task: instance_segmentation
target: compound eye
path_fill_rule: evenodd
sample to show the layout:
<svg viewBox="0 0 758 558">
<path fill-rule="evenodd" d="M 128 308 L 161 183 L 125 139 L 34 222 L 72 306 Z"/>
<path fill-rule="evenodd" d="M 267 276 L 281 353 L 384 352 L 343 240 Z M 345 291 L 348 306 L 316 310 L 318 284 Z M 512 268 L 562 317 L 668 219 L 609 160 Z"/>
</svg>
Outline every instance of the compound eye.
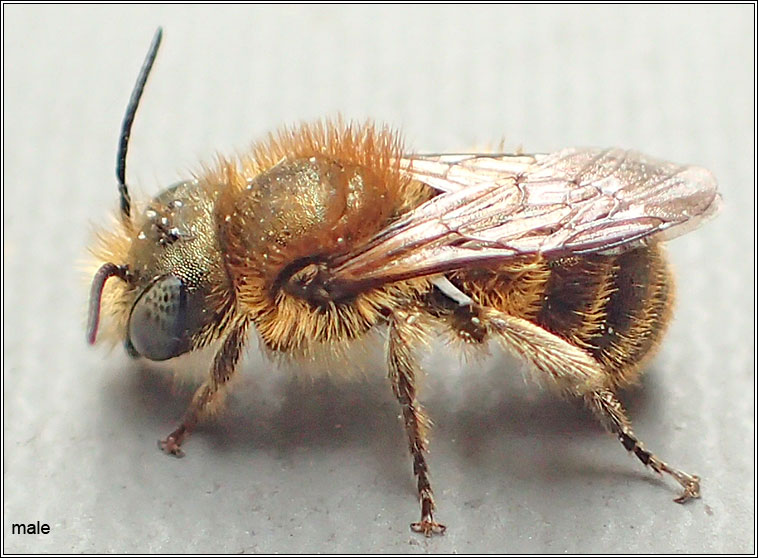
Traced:
<svg viewBox="0 0 758 558">
<path fill-rule="evenodd" d="M 180 279 L 171 274 L 158 279 L 144 290 L 136 301 L 132 309 L 129 322 L 129 340 L 135 351 L 145 358 L 158 361 L 175 357 L 189 350 L 190 344 L 187 332 L 187 294 L 186 287 Z"/>
</svg>

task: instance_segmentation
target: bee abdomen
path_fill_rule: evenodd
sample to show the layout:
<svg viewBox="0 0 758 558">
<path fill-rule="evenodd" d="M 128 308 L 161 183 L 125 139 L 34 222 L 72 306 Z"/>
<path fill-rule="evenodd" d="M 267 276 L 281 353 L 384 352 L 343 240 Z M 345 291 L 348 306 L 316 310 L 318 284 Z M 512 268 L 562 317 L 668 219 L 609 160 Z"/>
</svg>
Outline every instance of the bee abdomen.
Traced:
<svg viewBox="0 0 758 558">
<path fill-rule="evenodd" d="M 633 382 L 642 363 L 653 351 L 665 330 L 673 300 L 673 289 L 669 272 L 660 248 L 654 245 L 613 256 L 597 255 L 564 258 L 559 260 L 529 260 L 494 269 L 469 270 L 452 274 L 450 278 L 455 285 L 478 303 L 530 321 L 590 354 L 606 370 L 611 386 L 622 386 Z M 485 339 L 473 337 L 453 314 L 448 318 L 453 329 L 465 342 L 481 342 Z"/>
<path fill-rule="evenodd" d="M 634 381 L 641 366 L 648 357 L 652 356 L 667 327 L 673 306 L 674 292 L 672 278 L 660 246 L 628 252 L 617 257 L 617 270 L 613 278 L 614 289 L 605 308 L 606 317 L 604 334 L 592 340 L 592 354 L 612 373 L 615 384 L 623 385 Z"/>
<path fill-rule="evenodd" d="M 665 331 L 673 300 L 673 289 L 667 266 L 659 247 L 654 246 L 626 252 L 617 256 L 593 256 L 586 258 L 574 258 L 553 262 L 550 277 L 546 283 L 543 304 L 534 322 L 590 353 L 605 369 L 613 386 L 625 385 L 634 381 L 641 364 L 651 354 Z"/>
</svg>

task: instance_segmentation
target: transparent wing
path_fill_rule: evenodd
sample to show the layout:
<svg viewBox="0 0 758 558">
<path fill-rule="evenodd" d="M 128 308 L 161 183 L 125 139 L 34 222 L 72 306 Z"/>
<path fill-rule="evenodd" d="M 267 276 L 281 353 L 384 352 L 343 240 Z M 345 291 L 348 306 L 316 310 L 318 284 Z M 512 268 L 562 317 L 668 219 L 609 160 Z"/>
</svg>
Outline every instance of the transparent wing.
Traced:
<svg viewBox="0 0 758 558">
<path fill-rule="evenodd" d="M 613 253 L 641 245 L 653 238 L 667 239 L 691 230 L 718 210 L 720 199 L 713 174 L 703 168 L 680 165 L 651 158 L 639 153 L 615 149 L 578 149 L 572 148 L 546 155 L 423 155 L 403 159 L 400 164 L 407 175 L 440 191 L 439 195 L 412 211 L 380 233 L 364 246 L 334 262 L 333 279 L 344 284 L 375 284 L 441 273 L 477 264 L 533 254 L 556 258 L 574 254 Z"/>
</svg>

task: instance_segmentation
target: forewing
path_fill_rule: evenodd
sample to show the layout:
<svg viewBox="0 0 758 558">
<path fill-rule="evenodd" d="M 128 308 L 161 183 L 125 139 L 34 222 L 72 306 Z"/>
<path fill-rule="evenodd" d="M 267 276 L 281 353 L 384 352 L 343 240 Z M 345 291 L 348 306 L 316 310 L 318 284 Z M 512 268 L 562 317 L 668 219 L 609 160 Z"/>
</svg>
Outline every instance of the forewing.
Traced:
<svg viewBox="0 0 758 558">
<path fill-rule="evenodd" d="M 692 229 L 718 209 L 720 198 L 713 175 L 703 168 L 679 165 L 651 158 L 639 153 L 615 149 L 566 149 L 550 155 L 440 155 L 418 156 L 402 160 L 401 165 L 407 175 L 438 190 L 442 193 L 409 213 L 379 234 L 365 246 L 335 262 L 333 280 L 345 283 L 381 283 L 440 273 L 477 264 L 536 254 L 557 258 L 574 254 L 613 253 L 641 245 L 653 238 L 671 238 Z"/>
</svg>

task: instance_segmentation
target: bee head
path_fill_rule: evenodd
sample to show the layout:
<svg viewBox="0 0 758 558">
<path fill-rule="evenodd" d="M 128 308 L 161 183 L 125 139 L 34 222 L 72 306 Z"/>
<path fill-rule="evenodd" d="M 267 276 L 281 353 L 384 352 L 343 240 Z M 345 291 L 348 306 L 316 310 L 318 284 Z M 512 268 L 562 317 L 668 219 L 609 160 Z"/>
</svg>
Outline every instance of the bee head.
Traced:
<svg viewBox="0 0 758 558">
<path fill-rule="evenodd" d="M 213 338 L 228 309 L 225 301 L 228 281 L 219 247 L 214 220 L 212 196 L 194 180 L 174 185 L 152 200 L 140 214 L 136 215 L 130 245 L 123 264 L 105 263 L 96 274 L 91 288 L 88 335 L 89 342 L 94 343 L 98 327 L 102 294 L 106 281 L 114 276 L 128 283 L 122 306 L 129 309 L 123 341 L 131 356 L 140 356 L 153 360 L 167 360 L 196 348 Z"/>
<path fill-rule="evenodd" d="M 126 283 L 116 308 L 123 308 L 126 327 L 122 334 L 127 351 L 133 356 L 142 356 L 151 360 L 166 360 L 195 349 L 213 338 L 228 310 L 228 281 L 219 247 L 214 218 L 212 196 L 195 181 L 179 183 L 164 191 L 150 202 L 143 211 L 135 215 L 129 246 L 120 264 L 109 262 L 102 265 L 94 277 L 90 294 L 88 341 L 94 344 L 100 319 L 101 300 L 106 281 L 115 276 Z"/>
<path fill-rule="evenodd" d="M 116 277 L 126 283 L 126 288 L 121 290 L 116 304 L 110 306 L 109 310 L 126 329 L 122 333 L 125 346 L 130 355 L 156 360 L 165 360 L 197 348 L 214 339 L 222 328 L 229 308 L 227 280 L 220 254 L 213 216 L 214 191 L 203 189 L 196 180 L 179 183 L 165 190 L 150 202 L 142 212 L 135 215 L 126 183 L 126 159 L 131 128 L 137 108 L 160 44 L 163 31 L 159 28 L 156 32 L 134 88 L 123 120 L 117 156 L 116 172 L 120 197 L 120 214 L 126 239 L 124 250 L 105 250 L 121 263 L 106 261 L 96 273 L 91 286 L 87 338 L 92 345 L 96 340 L 104 287 L 109 278 Z"/>
</svg>

